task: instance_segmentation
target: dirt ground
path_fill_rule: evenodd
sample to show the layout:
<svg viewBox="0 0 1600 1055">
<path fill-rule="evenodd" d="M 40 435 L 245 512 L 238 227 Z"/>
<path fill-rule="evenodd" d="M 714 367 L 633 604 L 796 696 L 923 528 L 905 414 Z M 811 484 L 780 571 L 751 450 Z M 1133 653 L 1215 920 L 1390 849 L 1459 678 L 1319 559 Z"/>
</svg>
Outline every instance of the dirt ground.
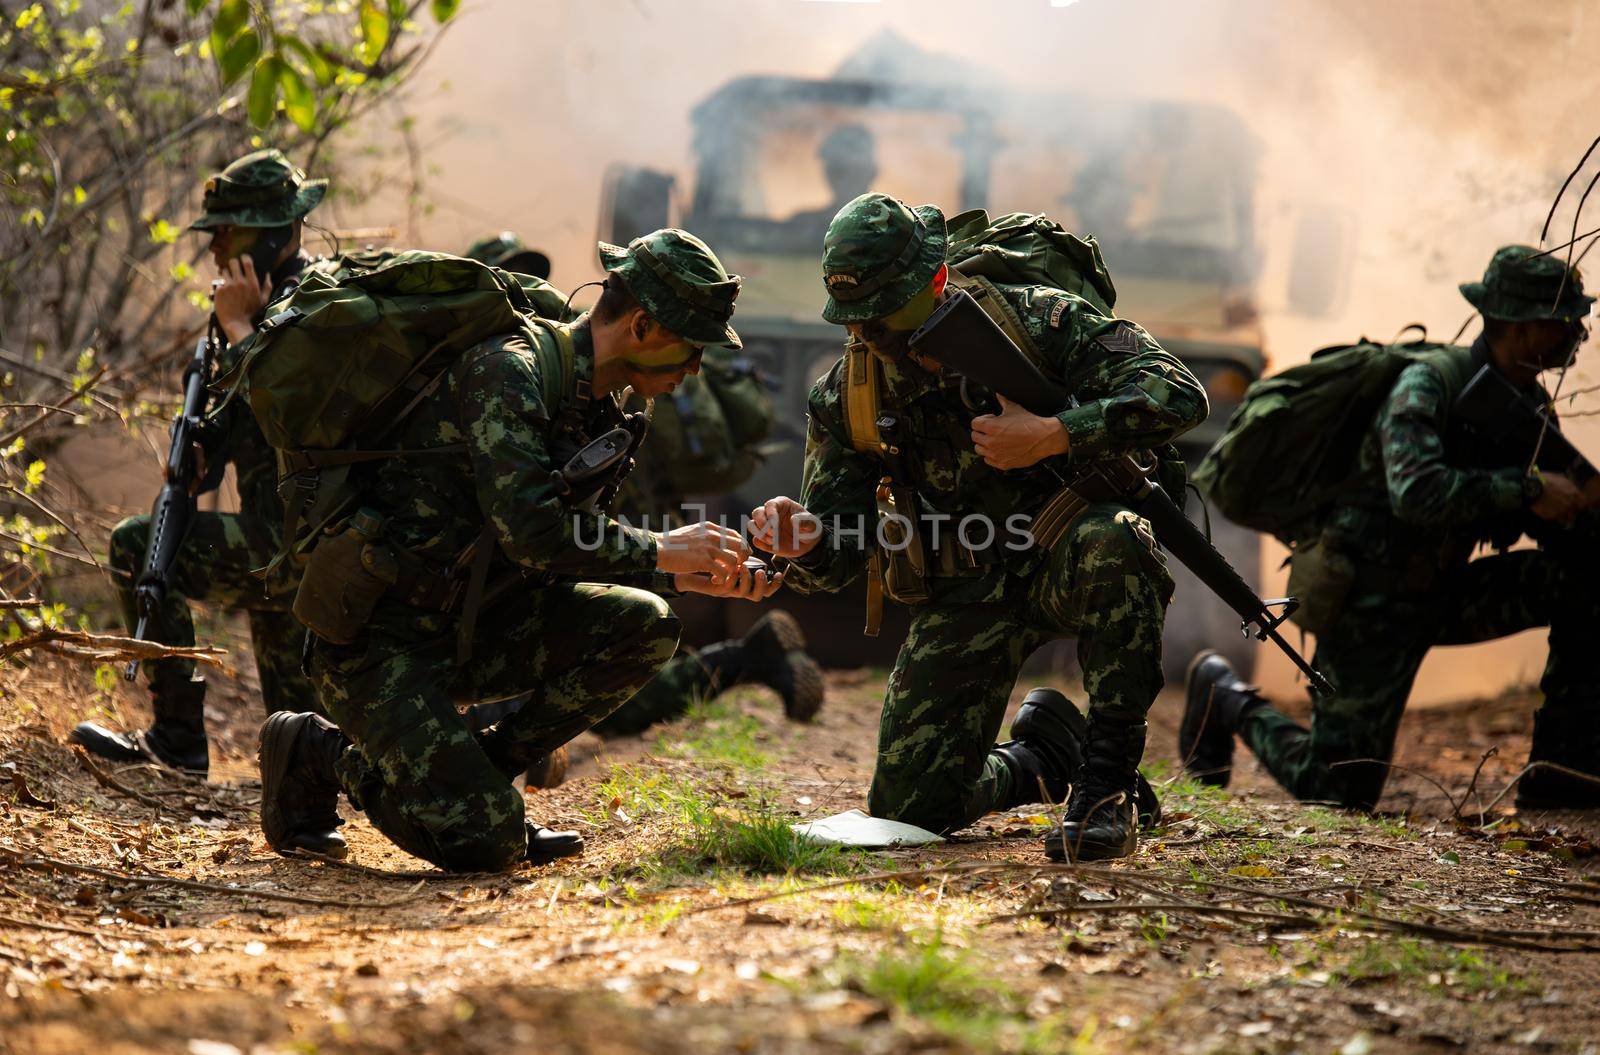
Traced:
<svg viewBox="0 0 1600 1055">
<path fill-rule="evenodd" d="M 212 674 L 213 782 L 204 785 L 142 767 L 89 771 L 63 742 L 73 722 L 94 711 L 124 722 L 142 718 L 140 693 L 85 669 L 44 661 L 0 676 L 0 1052 L 223 1055 L 383 1052 L 790 1052 L 811 1051 L 1238 1052 L 1595 1051 L 1600 1024 L 1600 886 L 1590 881 L 1600 814 L 1516 816 L 1500 793 L 1522 767 L 1533 697 L 1473 701 L 1410 713 L 1383 815 L 1368 818 L 1289 802 L 1244 755 L 1227 795 L 1174 778 L 1177 693 L 1159 701 L 1146 767 L 1164 793 L 1166 819 L 1133 859 L 1105 867 L 1048 867 L 1038 844 L 1046 811 L 992 817 L 959 837 L 926 849 L 867 853 L 817 849 L 793 838 L 787 823 L 863 805 L 884 672 L 833 672 L 828 703 L 815 725 L 788 725 L 764 690 L 739 690 L 642 739 L 578 741 L 568 783 L 527 797 L 534 817 L 583 831 L 589 850 L 578 860 L 503 876 L 445 876 L 394 849 L 359 816 L 349 816 L 347 865 L 279 858 L 259 835 L 253 754 L 258 705 L 250 673 Z"/>
</svg>

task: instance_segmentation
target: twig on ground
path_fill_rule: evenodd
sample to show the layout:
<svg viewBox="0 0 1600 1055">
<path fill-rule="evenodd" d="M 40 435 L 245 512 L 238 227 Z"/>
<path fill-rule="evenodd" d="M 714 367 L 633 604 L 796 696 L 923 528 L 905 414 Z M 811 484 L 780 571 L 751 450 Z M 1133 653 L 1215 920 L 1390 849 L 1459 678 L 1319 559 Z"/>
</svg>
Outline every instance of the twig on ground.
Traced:
<svg viewBox="0 0 1600 1055">
<path fill-rule="evenodd" d="M 486 879 L 499 879 L 512 878 L 514 873 L 453 873 L 436 870 L 391 871 L 363 865 L 301 850 L 289 850 L 282 855 L 289 858 L 316 862 L 323 865 L 381 879 L 396 880 L 413 880 L 439 882 L 469 882 Z"/>
<path fill-rule="evenodd" d="M 104 772 L 88 755 L 82 747 L 74 745 L 72 749 L 81 767 L 93 777 L 96 782 L 107 789 L 136 800 L 155 809 L 173 812 L 178 812 L 173 806 L 152 795 L 127 786 Z"/>
<path fill-rule="evenodd" d="M 14 848 L 0 845 L 0 855 L 9 865 L 39 871 L 92 875 L 117 882 L 145 886 L 168 886 L 191 890 L 299 904 L 356 909 L 387 909 L 412 904 L 421 899 L 422 883 L 418 882 L 404 898 L 385 901 L 335 899 L 270 890 L 141 873 L 130 873 L 84 865 L 47 857 L 24 857 Z"/>
</svg>

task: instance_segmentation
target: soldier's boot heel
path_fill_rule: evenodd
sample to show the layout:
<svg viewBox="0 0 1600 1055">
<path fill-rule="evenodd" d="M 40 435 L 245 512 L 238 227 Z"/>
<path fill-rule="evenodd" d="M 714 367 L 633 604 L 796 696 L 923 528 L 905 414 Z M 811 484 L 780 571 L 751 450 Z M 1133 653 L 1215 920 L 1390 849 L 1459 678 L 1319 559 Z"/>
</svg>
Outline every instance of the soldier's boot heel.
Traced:
<svg viewBox="0 0 1600 1055">
<path fill-rule="evenodd" d="M 807 653 L 804 635 L 797 622 L 787 613 L 780 610 L 764 614 L 750 629 L 737 644 L 743 668 L 733 679 L 721 678 L 719 683 L 725 687 L 739 681 L 754 681 L 770 687 L 780 696 L 786 716 L 793 721 L 806 722 L 813 720 L 824 702 L 825 683 L 821 668 Z"/>
<path fill-rule="evenodd" d="M 1534 730 L 1528 763 L 1544 763 L 1562 768 L 1538 767 L 1527 773 L 1518 783 L 1515 804 L 1519 810 L 1590 809 L 1600 807 L 1600 735 L 1595 732 L 1592 707 L 1552 709 L 1548 704 L 1534 715 Z"/>
<path fill-rule="evenodd" d="M 533 864 L 546 864 L 557 860 L 582 854 L 585 848 L 584 840 L 577 831 L 555 830 L 549 829 L 530 821 L 525 821 L 528 847 L 527 860 Z"/>
<path fill-rule="evenodd" d="M 147 761 L 205 779 L 209 770 L 209 747 L 204 725 L 205 682 L 197 677 L 190 681 L 151 695 L 154 719 L 149 729 L 120 732 L 92 722 L 79 723 L 69 735 L 69 740 L 83 747 L 92 754 L 120 764 Z"/>
<path fill-rule="evenodd" d="M 1027 694 L 1011 726 L 1012 739 L 992 748 L 1011 771 L 1013 789 L 1010 798 L 995 808 L 1005 810 L 1035 802 L 1059 803 L 1065 800 L 1069 788 L 1077 780 L 1083 764 L 1088 725 L 1079 709 L 1062 693 L 1052 688 L 1036 687 Z"/>
<path fill-rule="evenodd" d="M 270 716 L 260 730 L 258 753 L 262 783 L 261 826 L 269 844 L 281 853 L 306 852 L 341 859 L 348 854 L 347 842 L 338 830 L 342 822 L 336 809 L 340 788 L 334 766 L 349 742 L 336 726 L 319 716 L 307 713 L 278 712 Z"/>
<path fill-rule="evenodd" d="M 1179 734 L 1179 754 L 1186 771 L 1202 783 L 1217 787 L 1226 787 L 1230 781 L 1236 734 L 1245 716 L 1253 709 L 1264 704 L 1256 689 L 1239 678 L 1228 660 L 1216 652 L 1208 650 L 1198 654 L 1190 664 L 1186 678 L 1186 703 Z"/>
<path fill-rule="evenodd" d="M 1138 763 L 1143 754 L 1147 723 L 1104 718 L 1097 715 L 1090 718 L 1085 761 L 1081 777 L 1074 785 L 1061 821 L 1043 838 L 1046 855 L 1052 861 L 1096 861 L 1130 856 L 1137 848 L 1140 815 L 1147 809 L 1159 816 L 1159 804 L 1148 807 L 1140 804 Z"/>
</svg>

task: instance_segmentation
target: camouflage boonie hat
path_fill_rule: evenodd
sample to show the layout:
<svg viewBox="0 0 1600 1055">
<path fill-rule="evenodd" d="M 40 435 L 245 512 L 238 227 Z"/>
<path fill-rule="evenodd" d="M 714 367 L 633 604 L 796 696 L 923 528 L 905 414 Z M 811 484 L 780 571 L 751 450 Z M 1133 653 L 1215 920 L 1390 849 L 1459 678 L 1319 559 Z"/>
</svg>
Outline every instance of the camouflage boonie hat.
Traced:
<svg viewBox="0 0 1600 1055">
<path fill-rule="evenodd" d="M 669 227 L 635 239 L 625 248 L 602 242 L 598 247 L 601 265 L 609 274 L 618 276 L 643 309 L 665 328 L 692 344 L 740 348 L 743 344 L 729 323 L 742 279 L 728 273 L 711 249 L 693 234 Z"/>
<path fill-rule="evenodd" d="M 857 323 L 887 316 L 905 305 L 930 282 L 944 261 L 948 241 L 944 215 L 935 205 L 912 207 L 886 194 L 869 192 L 847 203 L 831 221 L 824 240 L 823 275 L 829 298 L 822 312 L 824 320 L 837 324 Z"/>
<path fill-rule="evenodd" d="M 275 227 L 287 225 L 309 213 L 325 197 L 328 181 L 324 179 L 310 180 L 279 150 L 270 148 L 253 152 L 236 160 L 206 181 L 201 216 L 189 226 L 194 230 L 208 230 L 224 225 L 247 227 Z"/>
<path fill-rule="evenodd" d="M 551 267 L 550 258 L 545 254 L 531 248 L 513 231 L 503 231 L 497 235 L 476 241 L 469 247 L 464 255 L 468 258 L 511 272 L 532 275 L 539 278 L 548 278 Z"/>
<path fill-rule="evenodd" d="M 1498 249 L 1487 266 L 1482 281 L 1461 284 L 1459 288 L 1465 298 L 1485 317 L 1514 322 L 1554 319 L 1569 322 L 1586 317 L 1596 298 L 1584 294 L 1581 273 L 1575 268 L 1568 270 L 1559 252 L 1546 254 L 1528 246 L 1512 245 Z"/>
</svg>

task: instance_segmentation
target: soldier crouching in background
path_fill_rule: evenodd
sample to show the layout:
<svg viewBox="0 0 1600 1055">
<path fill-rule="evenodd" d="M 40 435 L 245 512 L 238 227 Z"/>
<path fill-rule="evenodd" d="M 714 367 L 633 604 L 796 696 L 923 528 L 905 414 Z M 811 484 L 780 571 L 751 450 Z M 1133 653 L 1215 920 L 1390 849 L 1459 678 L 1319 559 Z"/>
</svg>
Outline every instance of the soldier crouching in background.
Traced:
<svg viewBox="0 0 1600 1055">
<path fill-rule="evenodd" d="M 1590 468 L 1540 471 L 1540 455 L 1560 442 L 1549 395 L 1536 380 L 1543 371 L 1570 366 L 1588 335 L 1586 319 L 1594 299 L 1584 294 L 1580 275 L 1553 257 L 1519 245 L 1496 251 L 1482 280 L 1459 287 L 1483 318 L 1483 334 L 1469 347 L 1433 346 L 1400 372 L 1361 443 L 1354 475 L 1325 514 L 1314 544 L 1295 550 L 1289 584 L 1315 616 L 1316 664 L 1335 685 L 1335 696 L 1314 699 L 1309 731 L 1279 712 L 1215 653 L 1203 653 L 1191 668 L 1179 748 L 1189 770 L 1204 782 L 1226 786 L 1237 734 L 1279 783 L 1298 798 L 1371 810 L 1381 797 L 1403 711 L 1421 663 L 1431 648 L 1484 641 L 1548 625 L 1550 654 L 1540 685 L 1545 701 L 1535 715 L 1530 763 L 1548 763 L 1520 779 L 1516 800 L 1520 808 L 1600 807 L 1600 668 L 1589 653 L 1600 639 L 1600 483 Z M 1474 420 L 1464 399 L 1477 384 L 1507 393 L 1488 420 Z M 1514 439 L 1500 431 L 1520 413 L 1531 427 Z M 1503 552 L 1525 534 L 1539 548 Z M 1482 542 L 1502 552 L 1471 560 Z"/>
</svg>

